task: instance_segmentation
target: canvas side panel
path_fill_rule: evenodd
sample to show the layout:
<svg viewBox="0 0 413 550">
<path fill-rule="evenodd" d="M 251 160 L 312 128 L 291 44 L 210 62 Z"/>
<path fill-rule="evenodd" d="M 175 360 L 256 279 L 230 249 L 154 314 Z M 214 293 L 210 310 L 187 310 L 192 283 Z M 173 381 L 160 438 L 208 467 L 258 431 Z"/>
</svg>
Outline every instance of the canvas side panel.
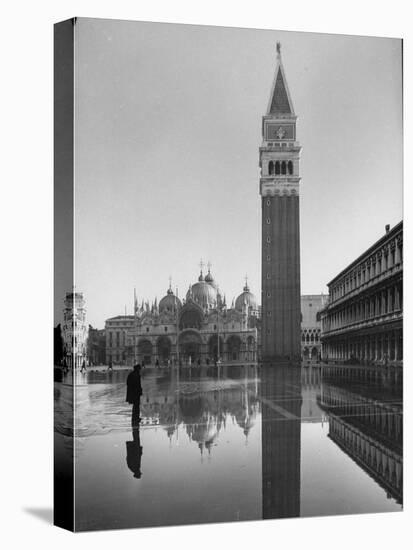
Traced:
<svg viewBox="0 0 413 550">
<path fill-rule="evenodd" d="M 64 321 L 63 310 L 66 293 L 72 292 L 74 271 L 73 266 L 74 259 L 73 254 L 74 249 L 73 236 L 74 212 L 73 162 L 74 150 L 73 144 L 74 128 L 74 29 L 75 19 L 71 19 L 54 25 L 54 521 L 55 525 L 73 531 L 74 523 L 73 404 L 73 380 L 65 362 Z"/>
</svg>

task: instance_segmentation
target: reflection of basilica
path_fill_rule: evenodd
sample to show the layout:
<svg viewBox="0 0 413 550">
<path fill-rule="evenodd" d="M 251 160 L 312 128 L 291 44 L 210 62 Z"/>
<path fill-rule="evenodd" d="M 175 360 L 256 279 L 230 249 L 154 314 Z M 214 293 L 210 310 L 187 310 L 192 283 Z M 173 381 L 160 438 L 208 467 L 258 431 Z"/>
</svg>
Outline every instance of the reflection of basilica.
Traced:
<svg viewBox="0 0 413 550">
<path fill-rule="evenodd" d="M 141 403 L 141 426 L 156 425 L 162 426 L 171 442 L 182 437 L 182 433 L 198 446 L 202 455 L 206 451 L 210 454 L 213 446 L 217 444 L 220 434 L 230 421 L 239 427 L 246 441 L 259 413 L 257 367 L 233 367 L 237 370 L 231 371 L 231 366 L 205 367 L 198 368 L 168 370 L 158 380 L 157 387 L 148 392 L 147 396 Z"/>
<path fill-rule="evenodd" d="M 221 293 L 209 269 L 206 276 L 201 269 L 198 281 L 189 286 L 185 299 L 181 301 L 173 291 L 170 285 L 166 295 L 157 303 L 157 299 L 151 304 L 142 302 L 140 306 L 135 298 L 135 314 L 131 316 L 119 316 L 106 320 L 106 362 L 132 364 L 135 360 L 147 364 L 163 364 L 174 363 L 191 364 L 195 363 L 210 364 L 219 359 L 226 362 L 248 362 L 253 363 L 257 361 L 259 313 L 257 301 L 246 283 L 241 294 L 232 303 L 231 307 L 227 307 L 226 298 Z"/>
<path fill-rule="evenodd" d="M 343 380 L 342 375 L 338 377 L 330 374 L 325 374 L 318 402 L 321 408 L 328 413 L 329 421 L 329 437 L 382 487 L 386 490 L 387 494 L 392 497 L 399 503 L 403 503 L 403 491 L 402 480 L 403 474 L 402 435 L 403 417 L 401 399 L 401 390 L 393 384 L 389 384 L 385 380 L 384 389 L 381 381 L 380 395 L 376 393 L 374 384 L 360 385 L 359 379 L 355 389 Z M 357 373 L 349 374 L 353 381 L 361 376 Z"/>
</svg>

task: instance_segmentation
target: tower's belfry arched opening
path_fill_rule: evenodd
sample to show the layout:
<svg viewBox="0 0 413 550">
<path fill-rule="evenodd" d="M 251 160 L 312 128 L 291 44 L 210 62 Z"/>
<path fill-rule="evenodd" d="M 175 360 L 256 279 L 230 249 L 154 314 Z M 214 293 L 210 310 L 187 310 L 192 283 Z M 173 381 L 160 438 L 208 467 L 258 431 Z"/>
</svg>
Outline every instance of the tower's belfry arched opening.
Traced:
<svg viewBox="0 0 413 550">
<path fill-rule="evenodd" d="M 300 359 L 300 328 L 301 322 L 300 299 L 300 245 L 299 222 L 299 163 L 301 147 L 296 138 L 296 117 L 287 84 L 281 57 L 281 45 L 277 42 L 276 62 L 275 73 L 267 110 L 262 121 L 262 144 L 259 151 L 261 172 L 260 183 L 260 192 L 262 200 L 262 361 L 295 361 Z"/>
</svg>

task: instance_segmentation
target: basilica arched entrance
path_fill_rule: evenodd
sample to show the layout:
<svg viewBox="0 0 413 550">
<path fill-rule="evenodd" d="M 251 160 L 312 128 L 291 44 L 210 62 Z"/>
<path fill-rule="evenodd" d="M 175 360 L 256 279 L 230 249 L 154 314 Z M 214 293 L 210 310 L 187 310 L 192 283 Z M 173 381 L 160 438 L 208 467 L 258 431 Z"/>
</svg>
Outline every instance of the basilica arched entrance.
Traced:
<svg viewBox="0 0 413 550">
<path fill-rule="evenodd" d="M 197 331 L 193 330 L 186 330 L 179 335 L 179 348 L 180 358 L 183 363 L 190 363 L 192 364 L 197 361 L 201 358 L 201 349 L 202 341 L 201 337 Z"/>
<path fill-rule="evenodd" d="M 164 363 L 168 361 L 170 359 L 172 343 L 169 337 L 162 335 L 157 340 L 157 353 L 159 360 L 160 361 Z"/>
<path fill-rule="evenodd" d="M 228 338 L 227 343 L 227 356 L 229 361 L 239 361 L 241 358 L 241 347 L 242 343 L 240 338 L 237 336 L 233 335 Z"/>
<path fill-rule="evenodd" d="M 151 364 L 152 360 L 153 347 L 151 342 L 147 339 L 141 339 L 138 343 L 138 352 L 140 360 L 144 362 L 146 364 Z"/>
</svg>

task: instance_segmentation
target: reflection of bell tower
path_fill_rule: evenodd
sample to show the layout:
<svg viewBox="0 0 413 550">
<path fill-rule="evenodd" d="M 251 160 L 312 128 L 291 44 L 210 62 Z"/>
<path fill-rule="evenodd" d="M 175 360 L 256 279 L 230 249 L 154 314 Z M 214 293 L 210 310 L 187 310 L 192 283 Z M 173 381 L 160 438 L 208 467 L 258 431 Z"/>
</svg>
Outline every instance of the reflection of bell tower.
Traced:
<svg viewBox="0 0 413 550">
<path fill-rule="evenodd" d="M 299 162 L 301 147 L 296 140 L 296 117 L 287 85 L 281 58 L 280 45 L 278 42 L 275 74 L 266 115 L 263 118 L 262 130 L 263 140 L 260 149 L 260 193 L 262 197 L 262 360 L 292 360 L 300 358 L 300 255 L 299 228 Z"/>
<path fill-rule="evenodd" d="M 261 379 L 262 440 L 262 509 L 263 519 L 295 517 L 300 516 L 300 459 L 301 437 L 301 408 L 302 404 L 301 387 L 301 368 L 285 367 L 263 368 Z"/>
</svg>

